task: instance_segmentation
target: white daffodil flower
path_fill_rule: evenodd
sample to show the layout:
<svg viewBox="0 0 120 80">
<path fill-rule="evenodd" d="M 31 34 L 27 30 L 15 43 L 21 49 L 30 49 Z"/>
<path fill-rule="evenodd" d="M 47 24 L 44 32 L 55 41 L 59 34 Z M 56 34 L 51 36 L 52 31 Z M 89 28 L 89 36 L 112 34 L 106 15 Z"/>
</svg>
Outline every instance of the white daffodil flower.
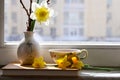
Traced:
<svg viewBox="0 0 120 80">
<path fill-rule="evenodd" d="M 30 16 L 30 18 L 39 22 L 40 23 L 45 23 L 47 26 L 49 23 L 49 18 L 51 18 L 54 14 L 54 10 L 49 8 L 47 3 L 46 0 L 42 2 L 41 5 L 40 5 L 35 2 L 32 3 L 32 12 Z"/>
</svg>

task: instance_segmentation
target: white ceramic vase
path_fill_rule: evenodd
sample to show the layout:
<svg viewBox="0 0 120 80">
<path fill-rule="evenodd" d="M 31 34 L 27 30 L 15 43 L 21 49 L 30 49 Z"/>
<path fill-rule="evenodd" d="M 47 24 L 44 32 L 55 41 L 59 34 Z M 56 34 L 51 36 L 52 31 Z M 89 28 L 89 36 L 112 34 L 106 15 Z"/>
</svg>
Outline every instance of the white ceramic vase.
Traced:
<svg viewBox="0 0 120 80">
<path fill-rule="evenodd" d="M 30 31 L 26 31 L 28 32 L 24 32 L 24 36 L 25 36 L 24 40 L 22 41 L 18 47 L 17 54 L 19 60 L 21 65 L 31 65 L 33 62 L 35 57 L 38 57 L 40 54 L 40 47 L 37 41 L 35 40 L 33 34 L 34 36 L 34 32 Z"/>
</svg>

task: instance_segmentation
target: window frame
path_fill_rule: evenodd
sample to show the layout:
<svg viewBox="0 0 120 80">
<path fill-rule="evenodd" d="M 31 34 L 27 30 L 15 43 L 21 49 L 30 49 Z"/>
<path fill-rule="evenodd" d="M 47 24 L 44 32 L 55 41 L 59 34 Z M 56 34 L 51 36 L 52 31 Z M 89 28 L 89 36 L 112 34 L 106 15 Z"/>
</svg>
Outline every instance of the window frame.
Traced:
<svg viewBox="0 0 120 80">
<path fill-rule="evenodd" d="M 4 45 L 4 0 L 0 0 L 0 15 L 1 13 L 0 18 L 0 29 L 1 27 L 0 32 L 0 47 L 3 47 Z"/>
<path fill-rule="evenodd" d="M 48 53 L 49 55 L 48 51 L 49 49 L 54 48 L 70 48 L 70 49 L 72 48 L 83 49 L 83 48 L 88 50 L 89 54 L 88 60 L 87 58 L 84 62 L 95 66 L 120 66 L 120 62 L 119 64 L 120 58 L 119 60 L 120 54 L 120 42 L 108 43 L 110 42 L 82 42 L 72 41 L 68 42 L 69 41 L 65 42 L 50 42 L 40 43 L 41 48 L 41 52 L 42 50 L 44 54 L 41 54 L 47 58 L 47 61 L 52 60 L 48 57 L 50 56 L 45 53 Z M 10 43 L 4 43 L 4 0 L 0 0 L 0 28 L 1 28 L 0 31 L 0 55 L 1 53 L 0 60 L 0 65 L 7 64 L 12 61 L 18 60 L 17 55 L 16 53 L 17 49 L 19 43 L 14 43 L 16 42 Z M 113 58 L 114 57 L 116 58 Z"/>
</svg>

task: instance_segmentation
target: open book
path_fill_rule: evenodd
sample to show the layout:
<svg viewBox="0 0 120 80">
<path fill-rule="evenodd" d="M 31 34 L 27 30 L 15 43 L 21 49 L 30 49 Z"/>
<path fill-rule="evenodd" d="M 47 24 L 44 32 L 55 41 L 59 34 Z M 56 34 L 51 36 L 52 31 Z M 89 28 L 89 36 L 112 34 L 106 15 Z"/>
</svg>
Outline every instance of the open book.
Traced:
<svg viewBox="0 0 120 80">
<path fill-rule="evenodd" d="M 22 66 L 18 63 L 11 63 L 7 65 L 2 68 L 2 70 L 3 74 L 1 75 L 6 76 L 79 76 L 80 72 L 79 74 L 80 71 L 76 69 L 69 69 L 63 70 L 57 67 L 56 68 L 54 64 L 47 64 L 45 68 L 39 68 L 41 69 L 37 68 L 34 68 L 30 66 Z"/>
</svg>

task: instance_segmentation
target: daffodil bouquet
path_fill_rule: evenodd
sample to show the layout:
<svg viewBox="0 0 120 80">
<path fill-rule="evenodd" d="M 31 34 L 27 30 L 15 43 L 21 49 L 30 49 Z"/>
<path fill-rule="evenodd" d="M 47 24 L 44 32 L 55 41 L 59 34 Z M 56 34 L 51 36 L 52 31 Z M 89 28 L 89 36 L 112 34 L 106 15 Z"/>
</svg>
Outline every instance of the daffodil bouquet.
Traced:
<svg viewBox="0 0 120 80">
<path fill-rule="evenodd" d="M 49 24 L 49 18 L 53 16 L 54 12 L 54 10 L 49 8 L 48 4 L 49 5 L 50 4 L 50 0 L 44 0 L 40 3 L 42 4 L 39 4 L 39 0 L 33 1 L 34 0 L 30 0 L 30 8 L 28 9 L 26 8 L 22 0 L 20 0 L 20 2 L 24 10 L 25 10 L 28 17 L 28 21 L 26 23 L 27 27 L 27 31 L 33 31 L 34 29 L 35 23 L 36 21 L 40 23 L 41 24 L 42 23 Z"/>
<path fill-rule="evenodd" d="M 58 58 L 56 61 L 57 64 L 59 68 L 64 69 L 70 68 L 73 69 L 82 69 L 84 66 L 84 64 L 79 58 L 76 54 L 72 53 L 68 54 L 67 54 L 63 57 Z"/>
</svg>

